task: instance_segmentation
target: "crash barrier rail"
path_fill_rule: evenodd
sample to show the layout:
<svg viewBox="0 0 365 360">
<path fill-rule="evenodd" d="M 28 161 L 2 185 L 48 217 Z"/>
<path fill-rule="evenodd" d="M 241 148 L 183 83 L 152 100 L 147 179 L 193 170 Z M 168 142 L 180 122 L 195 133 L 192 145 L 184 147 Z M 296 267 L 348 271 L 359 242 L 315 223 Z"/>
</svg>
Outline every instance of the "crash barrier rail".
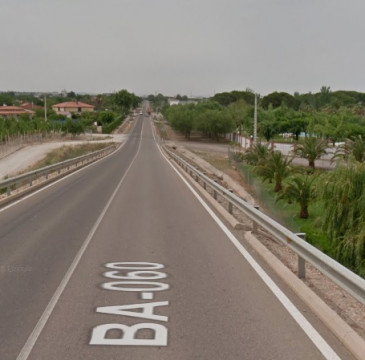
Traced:
<svg viewBox="0 0 365 360">
<path fill-rule="evenodd" d="M 44 177 L 47 181 L 50 174 L 57 173 L 58 176 L 61 175 L 62 170 L 66 170 L 69 171 L 74 166 L 73 170 L 80 167 L 90 163 L 109 154 L 117 148 L 116 143 L 100 150 L 84 155 L 52 165 L 51 165 L 35 170 L 13 177 L 0 181 L 0 190 L 6 191 L 8 198 L 15 189 L 28 185 L 28 189 L 32 188 L 34 182 L 38 179 Z"/>
<path fill-rule="evenodd" d="M 163 148 L 166 152 L 177 164 L 198 182 L 200 180 L 205 190 L 208 186 L 212 189 L 214 198 L 217 199 L 217 193 L 228 201 L 228 210 L 232 215 L 234 207 L 243 213 L 253 222 L 252 231 L 257 232 L 258 225 L 265 230 L 277 240 L 286 245 L 298 255 L 298 275 L 301 279 L 305 277 L 305 262 L 308 262 L 363 304 L 365 305 L 365 280 L 328 256 L 323 253 L 303 239 L 306 234 L 295 234 L 263 213 L 255 206 L 250 204 L 208 177 L 203 173 L 176 154 L 165 147 Z"/>
</svg>

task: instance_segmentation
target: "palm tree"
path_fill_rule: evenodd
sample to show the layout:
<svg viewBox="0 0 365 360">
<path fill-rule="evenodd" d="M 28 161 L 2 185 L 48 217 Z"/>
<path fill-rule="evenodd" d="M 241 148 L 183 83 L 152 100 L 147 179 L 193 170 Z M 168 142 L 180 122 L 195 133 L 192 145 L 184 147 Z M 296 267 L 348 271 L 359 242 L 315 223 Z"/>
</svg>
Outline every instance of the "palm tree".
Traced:
<svg viewBox="0 0 365 360">
<path fill-rule="evenodd" d="M 315 160 L 319 159 L 323 155 L 327 154 L 326 147 L 327 149 L 327 143 L 325 140 L 314 137 L 306 137 L 303 143 L 298 145 L 296 151 L 295 149 L 295 154 L 299 156 L 308 160 L 308 164 L 311 168 L 315 169 Z"/>
<path fill-rule="evenodd" d="M 344 166 L 339 166 L 333 171 L 327 173 L 319 188 L 319 197 L 323 202 L 324 206 L 323 221 L 323 228 L 326 232 L 336 248 L 336 255 L 337 259 L 363 276 L 365 275 L 365 164 L 357 162 L 350 162 Z"/>
<path fill-rule="evenodd" d="M 274 191 L 278 192 L 282 190 L 282 183 L 283 179 L 290 175 L 290 167 L 291 159 L 287 159 L 280 151 L 276 151 L 271 153 L 271 154 L 265 163 L 256 166 L 254 171 L 264 179 L 264 181 L 267 180 L 270 182 L 275 181 L 275 186 Z"/>
<path fill-rule="evenodd" d="M 271 152 L 270 148 L 269 150 L 269 145 L 258 144 L 253 146 L 251 147 L 253 148 L 248 149 L 243 156 L 243 158 L 248 164 L 253 165 L 260 165 L 264 163 L 268 158 Z"/>
<path fill-rule="evenodd" d="M 304 175 L 297 174 L 290 178 L 288 180 L 287 184 L 277 198 L 277 201 L 286 199 L 290 202 L 297 202 L 300 206 L 300 212 L 299 217 L 305 219 L 309 218 L 308 206 L 310 202 L 315 196 L 315 191 L 313 186 L 314 176 Z"/>
<path fill-rule="evenodd" d="M 351 157 L 353 157 L 356 161 L 360 162 L 364 162 L 365 160 L 365 141 L 363 140 L 361 135 L 358 135 L 354 140 L 350 139 L 346 139 L 345 143 L 339 146 L 336 151 L 332 159 L 332 161 L 336 159 L 337 158 L 341 158 L 345 160 L 347 160 Z"/>
</svg>

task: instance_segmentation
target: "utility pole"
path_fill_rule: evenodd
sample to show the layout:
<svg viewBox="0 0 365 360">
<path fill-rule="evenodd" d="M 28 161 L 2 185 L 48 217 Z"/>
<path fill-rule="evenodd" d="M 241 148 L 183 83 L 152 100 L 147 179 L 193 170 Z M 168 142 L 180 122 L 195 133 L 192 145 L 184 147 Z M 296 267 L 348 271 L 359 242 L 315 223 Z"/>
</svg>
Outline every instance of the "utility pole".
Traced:
<svg viewBox="0 0 365 360">
<path fill-rule="evenodd" d="M 255 93 L 254 111 L 254 129 L 253 140 L 253 144 L 256 145 L 257 143 L 257 93 Z"/>
<path fill-rule="evenodd" d="M 44 112 L 45 122 L 47 122 L 47 109 L 46 96 L 44 96 Z"/>
</svg>

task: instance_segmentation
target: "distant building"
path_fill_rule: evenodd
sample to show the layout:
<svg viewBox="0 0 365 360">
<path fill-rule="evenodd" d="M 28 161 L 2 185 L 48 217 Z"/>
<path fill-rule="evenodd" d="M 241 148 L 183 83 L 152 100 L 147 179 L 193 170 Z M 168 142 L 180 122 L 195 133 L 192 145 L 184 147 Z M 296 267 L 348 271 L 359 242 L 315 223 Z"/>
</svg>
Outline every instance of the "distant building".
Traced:
<svg viewBox="0 0 365 360">
<path fill-rule="evenodd" d="M 63 97 L 67 97 L 67 91 L 64 89 L 63 89 L 60 94 L 62 98 Z"/>
<path fill-rule="evenodd" d="M 53 105 L 52 104 L 52 109 L 58 114 L 65 115 L 69 115 L 73 113 L 80 114 L 84 112 L 92 112 L 94 111 L 94 107 L 95 106 L 84 103 L 78 101 L 74 102 L 65 102 Z"/>
<path fill-rule="evenodd" d="M 196 104 L 199 102 L 195 100 L 181 100 L 174 98 L 169 98 L 168 101 L 168 103 L 170 106 L 175 105 L 181 105 L 192 104 Z"/>
<path fill-rule="evenodd" d="M 170 98 L 168 99 L 168 103 L 170 106 L 174 105 L 178 105 L 180 102 L 181 101 L 175 98 Z"/>
<path fill-rule="evenodd" d="M 0 116 L 5 117 L 16 117 L 23 114 L 28 115 L 31 117 L 34 115 L 34 111 L 28 110 L 18 106 L 11 106 L 3 105 L 5 106 L 0 106 Z"/>
<path fill-rule="evenodd" d="M 20 104 L 19 107 L 24 108 L 22 109 L 34 111 L 43 109 L 43 107 L 38 105 L 36 105 L 32 102 L 33 103 L 25 102 L 24 102 Z"/>
</svg>

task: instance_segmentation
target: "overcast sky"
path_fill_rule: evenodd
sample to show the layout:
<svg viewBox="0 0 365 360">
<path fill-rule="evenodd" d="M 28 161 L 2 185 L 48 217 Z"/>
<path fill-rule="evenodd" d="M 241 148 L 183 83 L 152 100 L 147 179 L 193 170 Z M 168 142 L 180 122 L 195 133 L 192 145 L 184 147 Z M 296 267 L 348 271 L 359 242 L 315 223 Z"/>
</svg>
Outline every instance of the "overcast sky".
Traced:
<svg viewBox="0 0 365 360">
<path fill-rule="evenodd" d="M 75 0 L 0 0 L 0 91 L 60 91 L 64 89 L 68 91 L 100 93 L 126 89 L 139 95 L 161 93 L 165 95 L 211 96 L 218 92 L 251 89 L 263 95 L 276 91 L 297 92 L 302 93 L 319 91 L 322 86 L 330 86 L 332 90 L 353 90 L 365 92 L 365 0 Z"/>
</svg>

